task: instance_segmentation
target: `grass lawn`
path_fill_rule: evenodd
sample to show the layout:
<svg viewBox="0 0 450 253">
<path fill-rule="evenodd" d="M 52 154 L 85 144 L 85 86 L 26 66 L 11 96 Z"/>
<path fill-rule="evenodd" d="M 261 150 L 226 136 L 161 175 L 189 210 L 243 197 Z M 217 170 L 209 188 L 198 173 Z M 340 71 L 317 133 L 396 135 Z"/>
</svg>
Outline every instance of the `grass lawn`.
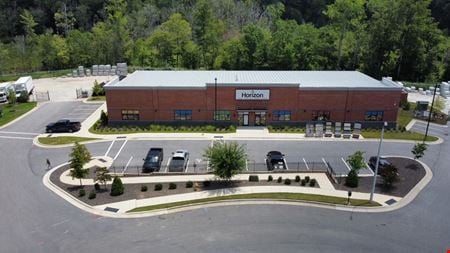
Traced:
<svg viewBox="0 0 450 253">
<path fill-rule="evenodd" d="M 96 96 L 94 97 L 90 97 L 86 100 L 89 101 L 106 101 L 106 97 L 104 96 Z"/>
<path fill-rule="evenodd" d="M 93 140 L 97 140 L 97 138 L 86 138 L 82 137 L 64 136 L 60 136 L 58 137 L 39 137 L 38 140 L 41 143 L 47 145 L 56 145 L 71 144 L 77 142 L 84 142 Z"/>
<path fill-rule="evenodd" d="M 16 105 L 12 106 L 8 104 L 7 105 L 3 105 L 1 106 L 2 110 L 2 115 L 0 118 L 0 126 L 2 126 L 10 122 L 36 107 L 37 103 L 35 102 L 29 102 L 27 103 L 17 103 Z"/>
<path fill-rule="evenodd" d="M 407 140 L 422 141 L 424 137 L 424 136 L 425 135 L 420 133 L 407 131 L 403 132 L 389 131 L 385 131 L 384 135 L 384 139 L 394 139 Z M 362 130 L 361 134 L 362 134 L 363 137 L 368 139 L 373 138 L 379 139 L 381 136 L 381 130 L 377 131 L 372 131 Z M 428 135 L 426 141 L 435 141 L 439 139 L 437 137 Z"/>
<path fill-rule="evenodd" d="M 18 78 L 22 76 L 26 76 L 30 75 L 34 79 L 44 78 L 57 77 L 64 76 L 72 73 L 72 69 L 65 69 L 65 70 L 45 71 L 40 71 L 29 73 L 9 74 L 1 75 L 0 78 L 0 82 L 13 81 L 17 80 Z"/>
<path fill-rule="evenodd" d="M 183 201 L 164 204 L 154 205 L 141 207 L 133 209 L 127 212 L 140 212 L 154 210 L 177 207 L 188 205 L 205 203 L 226 200 L 235 200 L 258 199 L 264 199 L 287 200 L 297 200 L 326 203 L 331 204 L 347 205 L 347 198 L 334 197 L 328 196 L 311 194 L 295 193 L 281 193 L 263 193 L 245 194 L 241 194 L 225 196 L 214 197 L 201 199 L 188 201 Z M 352 199 L 350 205 L 355 206 L 380 206 L 380 204 L 376 202 L 369 202 L 368 200 Z"/>
</svg>

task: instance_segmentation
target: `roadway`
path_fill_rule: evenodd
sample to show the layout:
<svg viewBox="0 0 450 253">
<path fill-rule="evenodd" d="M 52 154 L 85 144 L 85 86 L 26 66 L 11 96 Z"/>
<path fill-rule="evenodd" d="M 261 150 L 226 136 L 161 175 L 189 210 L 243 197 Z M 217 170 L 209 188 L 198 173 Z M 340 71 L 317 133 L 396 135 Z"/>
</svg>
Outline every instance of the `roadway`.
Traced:
<svg viewBox="0 0 450 253">
<path fill-rule="evenodd" d="M 448 169 L 450 146 L 448 142 L 438 145 L 430 145 L 423 161 L 432 168 L 435 177 L 410 205 L 397 211 L 376 214 L 354 213 L 304 206 L 258 205 L 205 208 L 179 213 L 139 219 L 114 219 L 95 216 L 81 211 L 57 196 L 42 184 L 42 176 L 46 173 L 45 158 L 50 158 L 53 165 L 67 161 L 70 148 L 44 149 L 32 145 L 31 139 L 0 138 L 1 151 L 0 176 L 2 183 L 0 198 L 0 252 L 172 252 L 388 252 L 441 252 L 450 247 L 450 222 L 447 215 L 450 205 L 449 183 L 450 173 Z M 270 148 L 283 151 L 288 159 L 300 157 L 320 158 L 324 156 L 337 158 L 344 157 L 361 148 L 367 155 L 376 153 L 377 142 L 269 141 L 239 141 L 246 144 L 250 157 L 262 157 Z M 129 141 L 118 152 L 125 141 L 119 142 L 109 150 L 118 162 L 127 160 L 131 155 L 136 156 L 136 165 L 140 162 L 142 154 L 151 146 L 165 146 L 166 155 L 178 148 L 191 149 L 195 158 L 208 143 L 204 141 Z M 1 132 L 21 132 L 25 137 L 42 131 L 41 127 L 48 123 L 45 115 L 51 113 L 53 118 L 66 117 L 78 104 L 49 103 Z M 383 154 L 410 155 L 411 143 L 384 142 Z M 111 141 L 87 145 L 93 155 L 104 155 L 111 145 Z M 439 135 L 448 140 L 446 135 L 430 128 L 430 133 Z"/>
</svg>

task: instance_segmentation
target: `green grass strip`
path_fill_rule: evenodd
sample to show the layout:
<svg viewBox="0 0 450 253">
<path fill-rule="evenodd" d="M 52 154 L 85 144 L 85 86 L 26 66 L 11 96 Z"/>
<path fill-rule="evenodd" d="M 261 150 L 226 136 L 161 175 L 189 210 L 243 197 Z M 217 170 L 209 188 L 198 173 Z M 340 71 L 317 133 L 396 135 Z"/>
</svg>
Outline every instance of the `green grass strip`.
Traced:
<svg viewBox="0 0 450 253">
<path fill-rule="evenodd" d="M 97 138 L 74 137 L 72 137 L 74 136 L 61 136 L 57 137 L 39 137 L 38 140 L 41 144 L 50 145 L 56 145 L 71 144 L 77 142 L 84 142 L 93 140 L 97 140 Z"/>
<path fill-rule="evenodd" d="M 14 105 L 12 105 L 6 104 L 8 105 L 1 106 L 2 110 L 2 114 L 0 118 L 0 126 L 2 126 L 12 121 L 26 113 L 36 107 L 37 103 L 35 102 L 29 102 L 27 103 L 18 103 Z"/>
<path fill-rule="evenodd" d="M 171 208 L 184 206 L 188 205 L 208 203 L 209 202 L 214 202 L 226 200 L 236 200 L 259 199 L 286 200 L 304 201 L 324 203 L 330 204 L 347 205 L 347 198 L 328 196 L 312 194 L 294 193 L 289 193 L 282 192 L 278 193 L 264 193 L 242 194 L 231 195 L 206 198 L 186 201 L 182 201 L 163 204 L 153 205 L 135 208 L 128 211 L 129 213 L 134 212 L 141 212 L 154 210 Z M 376 202 L 369 202 L 369 200 L 351 199 L 350 205 L 355 206 L 382 206 Z"/>
<path fill-rule="evenodd" d="M 384 139 L 391 139 L 406 140 L 421 141 L 423 140 L 425 135 L 420 133 L 414 132 L 404 131 L 406 132 L 394 132 L 386 131 L 384 134 Z M 363 137 L 368 139 L 373 138 L 379 139 L 381 136 L 381 131 L 367 131 L 363 130 L 361 134 L 362 134 Z M 437 137 L 428 135 L 426 141 L 437 141 L 438 139 Z"/>
<path fill-rule="evenodd" d="M 86 100 L 89 101 L 106 101 L 106 96 L 92 96 L 94 97 L 90 97 Z"/>
</svg>

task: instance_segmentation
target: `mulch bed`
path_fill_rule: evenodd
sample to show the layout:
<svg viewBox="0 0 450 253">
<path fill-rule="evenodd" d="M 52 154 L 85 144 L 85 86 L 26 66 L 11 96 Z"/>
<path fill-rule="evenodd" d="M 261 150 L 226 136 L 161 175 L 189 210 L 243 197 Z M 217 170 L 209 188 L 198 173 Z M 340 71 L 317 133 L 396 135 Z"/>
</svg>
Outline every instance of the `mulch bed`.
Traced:
<svg viewBox="0 0 450 253">
<path fill-rule="evenodd" d="M 273 177 L 273 181 L 268 182 L 266 177 L 260 177 L 260 182 L 238 181 L 210 181 L 208 186 L 204 185 L 203 182 L 193 182 L 196 187 L 186 188 L 186 182 L 177 182 L 176 185 L 177 185 L 176 189 L 169 189 L 169 183 L 161 183 L 163 187 L 161 191 L 155 191 L 155 183 L 131 184 L 124 184 L 124 194 L 117 196 L 111 196 L 110 193 L 111 185 L 108 185 L 106 191 L 102 184 L 100 191 L 96 191 L 96 198 L 92 199 L 88 199 L 89 192 L 95 191 L 94 185 L 83 186 L 83 187 L 64 184 L 59 179 L 62 173 L 68 169 L 69 169 L 68 165 L 58 169 L 51 174 L 50 180 L 59 187 L 68 193 L 89 205 L 100 205 L 134 199 L 139 199 L 187 193 L 204 190 L 212 190 L 237 187 L 254 186 L 260 186 L 281 185 L 285 186 L 284 180 L 280 183 L 277 182 L 277 176 Z M 308 183 L 306 186 L 301 186 L 299 182 L 292 180 L 290 186 L 295 187 L 310 187 Z M 78 197 L 79 191 L 81 188 L 85 189 L 86 195 L 82 197 Z M 147 191 L 143 192 L 141 190 L 142 185 L 147 186 Z M 315 188 L 319 188 L 317 181 L 315 186 Z M 92 173 L 88 176 L 92 178 Z"/>
<path fill-rule="evenodd" d="M 398 197 L 403 197 L 407 195 L 410 191 L 425 175 L 425 170 L 422 165 L 418 162 L 410 159 L 400 158 L 388 158 L 387 160 L 397 167 L 400 179 L 398 182 L 394 183 L 393 187 L 387 190 L 382 184 L 382 178 L 378 177 L 376 186 L 374 191 L 377 193 L 395 196 Z M 342 190 L 360 192 L 364 192 L 368 193 L 371 191 L 373 182 L 373 177 L 360 177 L 358 187 L 352 188 L 345 186 L 345 178 L 342 178 L 338 184 L 334 184 L 335 189 Z"/>
</svg>

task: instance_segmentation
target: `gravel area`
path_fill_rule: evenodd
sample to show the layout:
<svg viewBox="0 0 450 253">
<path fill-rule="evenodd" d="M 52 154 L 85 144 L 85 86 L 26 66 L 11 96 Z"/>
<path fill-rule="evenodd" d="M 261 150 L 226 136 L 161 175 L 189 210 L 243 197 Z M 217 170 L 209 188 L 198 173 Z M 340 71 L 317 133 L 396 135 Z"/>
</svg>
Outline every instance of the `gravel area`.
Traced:
<svg viewBox="0 0 450 253">
<path fill-rule="evenodd" d="M 414 160 L 403 158 L 387 158 L 393 165 L 397 167 L 399 174 L 400 180 L 394 184 L 392 188 L 386 189 L 382 184 L 382 178 L 378 176 L 375 192 L 378 193 L 390 195 L 398 197 L 403 197 L 407 195 L 410 191 L 425 175 L 425 170 L 422 165 L 418 162 Z M 342 190 L 349 190 L 357 192 L 364 192 L 369 193 L 371 190 L 373 182 L 373 177 L 360 177 L 359 180 L 359 186 L 355 188 L 350 188 L 345 186 L 345 178 L 342 178 L 338 184 L 334 184 L 335 189 Z"/>
<path fill-rule="evenodd" d="M 268 182 L 266 177 L 260 177 L 260 182 L 238 181 L 210 181 L 210 185 L 206 185 L 202 182 L 194 182 L 194 187 L 190 188 L 186 188 L 186 182 L 177 182 L 176 185 L 177 185 L 176 189 L 169 189 L 169 183 L 161 183 L 163 187 L 161 191 L 155 191 L 155 183 L 135 184 L 124 184 L 124 194 L 117 196 L 110 196 L 111 185 L 107 185 L 106 190 L 102 184 L 101 189 L 96 192 L 96 198 L 92 199 L 88 199 L 89 192 L 95 190 L 93 185 L 83 186 L 87 195 L 80 197 L 78 195 L 79 191 L 82 187 L 78 186 L 69 185 L 62 183 L 59 179 L 62 173 L 69 168 L 67 165 L 58 169 L 51 174 L 50 180 L 59 187 L 80 200 L 90 205 L 100 205 L 134 199 L 139 199 L 163 196 L 175 194 L 189 193 L 194 191 L 209 190 L 238 187 L 253 186 L 285 185 L 284 180 L 280 183 L 276 182 L 278 177 L 274 176 L 273 181 Z M 310 187 L 308 183 L 306 186 L 301 186 L 300 182 L 291 181 L 291 187 Z M 142 185 L 147 186 L 147 191 L 143 192 L 141 190 Z M 92 178 L 93 173 L 91 168 L 89 177 Z M 318 188 L 320 187 L 317 182 L 314 187 Z"/>
</svg>

